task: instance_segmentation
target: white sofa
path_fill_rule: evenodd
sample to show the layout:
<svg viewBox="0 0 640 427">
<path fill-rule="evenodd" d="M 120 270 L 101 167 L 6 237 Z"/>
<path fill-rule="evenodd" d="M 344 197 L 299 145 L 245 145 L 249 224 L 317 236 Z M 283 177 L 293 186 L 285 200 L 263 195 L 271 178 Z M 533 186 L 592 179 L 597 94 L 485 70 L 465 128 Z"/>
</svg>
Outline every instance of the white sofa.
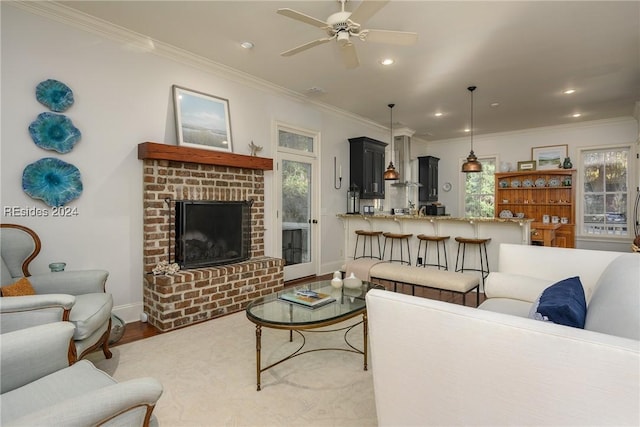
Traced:
<svg viewBox="0 0 640 427">
<path fill-rule="evenodd" d="M 486 285 L 487 299 L 479 309 L 379 290 L 372 290 L 367 295 L 372 370 L 379 426 L 470 425 L 640 425 L 640 254 L 622 253 L 503 244 L 500 248 L 498 270 L 489 276 Z M 588 305 L 585 330 L 527 318 L 530 308 L 544 288 L 557 281 L 576 275 L 582 280 Z"/>
</svg>

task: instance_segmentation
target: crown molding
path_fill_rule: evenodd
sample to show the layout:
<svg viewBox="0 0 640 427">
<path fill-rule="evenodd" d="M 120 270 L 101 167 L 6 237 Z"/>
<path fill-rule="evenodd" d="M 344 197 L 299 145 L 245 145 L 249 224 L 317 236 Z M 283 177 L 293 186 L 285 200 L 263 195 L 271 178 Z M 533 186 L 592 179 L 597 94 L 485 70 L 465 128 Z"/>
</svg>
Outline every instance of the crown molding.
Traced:
<svg viewBox="0 0 640 427">
<path fill-rule="evenodd" d="M 320 102 L 302 94 L 285 88 L 217 62 L 205 58 L 169 44 L 162 42 L 76 10 L 55 1 L 20 1 L 8 1 L 3 3 L 89 33 L 95 34 L 125 45 L 131 49 L 135 49 L 157 55 L 162 57 L 200 70 L 255 89 L 287 97 L 296 101 L 312 105 L 321 110 L 341 118 L 345 118 L 385 131 L 387 127 L 351 112 Z"/>
<path fill-rule="evenodd" d="M 498 137 L 503 137 L 527 135 L 535 134 L 540 132 L 557 130 L 578 129 L 582 129 L 591 127 L 595 127 L 628 123 L 636 119 L 630 116 L 623 116 L 625 117 L 620 117 L 587 121 L 549 126 L 531 128 L 519 130 L 482 134 L 478 135 L 474 134 L 474 140 L 475 142 Z M 470 141 L 468 136 L 466 137 L 462 137 L 438 140 L 423 140 L 429 144 L 450 143 Z"/>
</svg>

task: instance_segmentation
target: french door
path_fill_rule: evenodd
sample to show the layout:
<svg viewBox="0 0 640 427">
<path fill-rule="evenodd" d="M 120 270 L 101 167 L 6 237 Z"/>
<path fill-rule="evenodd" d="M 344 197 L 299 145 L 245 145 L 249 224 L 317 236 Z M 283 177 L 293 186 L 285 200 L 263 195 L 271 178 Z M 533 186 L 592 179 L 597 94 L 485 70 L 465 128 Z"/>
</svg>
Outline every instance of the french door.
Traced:
<svg viewBox="0 0 640 427">
<path fill-rule="evenodd" d="M 317 242 L 319 225 L 317 220 L 319 209 L 317 201 L 318 185 L 317 149 L 319 136 L 313 132 L 277 124 L 278 154 L 277 164 L 279 197 L 277 218 L 280 230 L 279 248 L 281 249 L 281 257 L 285 260 L 284 275 L 286 281 L 317 274 L 318 256 Z"/>
</svg>

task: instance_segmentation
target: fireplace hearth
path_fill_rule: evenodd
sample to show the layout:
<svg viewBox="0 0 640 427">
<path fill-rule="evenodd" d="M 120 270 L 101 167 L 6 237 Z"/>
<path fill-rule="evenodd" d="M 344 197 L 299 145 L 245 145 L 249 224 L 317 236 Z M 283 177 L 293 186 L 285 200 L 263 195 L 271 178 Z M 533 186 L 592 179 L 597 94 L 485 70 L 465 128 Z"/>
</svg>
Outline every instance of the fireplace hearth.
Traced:
<svg viewBox="0 0 640 427">
<path fill-rule="evenodd" d="M 243 310 L 251 300 L 282 290 L 284 285 L 283 259 L 265 256 L 264 223 L 264 170 L 272 170 L 272 159 L 147 142 L 138 145 L 138 158 L 143 160 L 143 269 L 143 304 L 149 323 L 163 332 Z M 183 208 L 189 217 L 189 208 L 200 208 L 221 202 L 233 207 L 242 206 L 243 212 L 231 218 L 226 214 L 210 219 L 178 236 L 176 208 L 166 203 L 166 199 L 185 202 Z M 181 250 L 176 244 L 179 239 L 189 248 L 187 259 L 181 270 L 171 275 L 155 275 L 151 272 L 159 263 L 177 259 Z M 232 243 L 235 237 L 228 233 L 229 224 L 240 226 L 239 216 L 248 221 L 249 227 L 242 227 L 241 244 Z M 213 264 L 202 261 L 203 255 L 213 256 Z"/>
</svg>

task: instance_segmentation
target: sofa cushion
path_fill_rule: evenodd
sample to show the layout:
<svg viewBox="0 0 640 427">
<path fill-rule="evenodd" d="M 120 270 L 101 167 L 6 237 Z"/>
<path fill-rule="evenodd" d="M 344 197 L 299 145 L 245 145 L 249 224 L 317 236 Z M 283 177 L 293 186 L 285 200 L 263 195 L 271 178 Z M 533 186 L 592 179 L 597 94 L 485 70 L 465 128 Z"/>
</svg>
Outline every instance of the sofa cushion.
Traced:
<svg viewBox="0 0 640 427">
<path fill-rule="evenodd" d="M 594 331 L 617 336 L 640 340 L 640 254 L 631 253 L 620 256 L 611 262 L 599 278 L 593 297 L 589 304 L 585 328 Z"/>
<path fill-rule="evenodd" d="M 506 298 L 488 298 L 477 308 L 479 309 L 517 316 L 520 317 L 529 317 L 532 304 L 531 302 L 516 299 Z"/>
<path fill-rule="evenodd" d="M 500 298 L 513 299 L 531 302 L 535 301 L 546 288 L 556 282 L 556 280 L 521 275 L 509 273 L 495 272 L 491 272 L 487 278 L 484 286 L 485 294 L 488 299 Z"/>
<path fill-rule="evenodd" d="M 2 297 L 22 296 L 29 295 L 36 295 L 35 291 L 30 282 L 26 277 L 21 278 L 11 285 L 3 286 L 0 289 L 0 293 Z"/>
<path fill-rule="evenodd" d="M 88 294 L 78 295 L 75 298 L 75 303 L 70 313 L 70 321 L 77 327 L 74 335 L 74 340 L 82 340 L 88 337 L 99 328 L 107 322 L 110 317 L 113 304 L 112 296 L 108 293 L 92 293 Z"/>
<path fill-rule="evenodd" d="M 560 281 L 550 286 L 543 291 L 538 301 L 534 303 L 531 309 L 532 319 L 550 321 L 558 324 L 580 328 L 584 328 L 587 309 L 584 291 L 582 284 L 579 277 L 575 276 Z"/>
</svg>

